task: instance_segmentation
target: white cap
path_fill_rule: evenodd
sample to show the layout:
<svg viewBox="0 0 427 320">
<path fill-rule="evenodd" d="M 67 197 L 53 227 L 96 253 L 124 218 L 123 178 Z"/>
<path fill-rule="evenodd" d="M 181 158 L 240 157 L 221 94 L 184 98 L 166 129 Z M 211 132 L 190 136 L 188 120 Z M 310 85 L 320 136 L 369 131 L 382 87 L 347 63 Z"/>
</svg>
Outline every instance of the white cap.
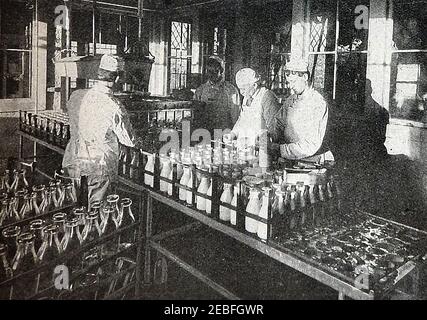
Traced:
<svg viewBox="0 0 427 320">
<path fill-rule="evenodd" d="M 260 77 L 256 71 L 250 68 L 243 68 L 236 73 L 236 83 L 238 87 L 249 84 L 253 84 L 259 81 Z"/>
<path fill-rule="evenodd" d="M 304 59 L 300 58 L 291 57 L 290 61 L 286 63 L 285 70 L 295 71 L 302 72 L 308 72 L 308 64 Z"/>
<path fill-rule="evenodd" d="M 124 62 L 122 58 L 118 56 L 106 54 L 102 56 L 99 67 L 101 69 L 112 72 L 123 71 L 124 71 Z"/>
</svg>

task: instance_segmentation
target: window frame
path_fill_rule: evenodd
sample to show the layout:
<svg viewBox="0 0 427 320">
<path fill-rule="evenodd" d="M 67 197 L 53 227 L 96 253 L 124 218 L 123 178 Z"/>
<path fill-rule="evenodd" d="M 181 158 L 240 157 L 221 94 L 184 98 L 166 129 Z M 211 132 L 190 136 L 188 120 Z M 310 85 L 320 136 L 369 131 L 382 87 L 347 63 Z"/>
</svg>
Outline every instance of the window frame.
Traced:
<svg viewBox="0 0 427 320">
<path fill-rule="evenodd" d="M 334 50 L 311 51 L 310 48 L 311 45 L 309 40 L 308 43 L 307 58 L 309 59 L 310 56 L 323 55 L 325 56 L 332 55 L 334 60 L 333 80 L 332 97 L 331 97 L 334 101 L 336 98 L 337 85 L 338 71 L 338 63 L 339 55 L 350 54 L 366 54 L 366 60 L 370 51 L 368 46 L 366 50 L 352 50 L 348 52 L 339 51 L 340 22 L 340 0 L 336 0 L 335 13 L 335 33 Z M 313 0 L 307 0 L 305 4 L 305 12 L 307 13 L 306 17 L 306 21 L 309 27 L 309 32 L 308 37 L 310 41 L 311 37 L 311 14 L 310 5 Z M 368 32 L 367 45 L 369 46 L 369 34 Z M 311 77 L 314 77 L 314 74 L 310 74 Z M 367 70 L 365 70 L 365 75 L 367 75 Z M 312 70 L 309 71 L 312 73 Z"/>
<path fill-rule="evenodd" d="M 182 89 L 188 86 L 189 82 L 189 77 L 191 74 L 191 65 L 193 57 L 192 52 L 193 43 L 192 45 L 193 37 L 193 24 L 191 20 L 183 18 L 174 17 L 168 20 L 168 47 L 167 64 L 168 62 L 167 71 L 167 93 L 171 93 L 174 89 Z M 182 42 L 182 25 L 186 23 L 189 27 L 188 31 L 187 44 L 187 53 L 184 59 L 181 54 L 181 57 L 172 56 L 172 30 L 174 21 L 181 24 L 181 33 L 180 37 Z M 171 62 L 174 58 L 178 60 L 187 60 L 187 70 L 185 83 L 182 88 L 171 88 L 172 72 L 172 64 Z M 183 51 L 180 47 L 180 51 L 183 52 Z M 185 73 L 180 73 L 179 73 L 181 75 Z"/>
<path fill-rule="evenodd" d="M 24 103 L 28 102 L 32 102 L 34 96 L 33 89 L 33 82 L 34 80 L 32 72 L 33 66 L 33 52 L 34 21 L 34 9 L 32 15 L 32 19 L 28 23 L 30 42 L 28 49 L 14 48 L 6 46 L 4 47 L 0 47 L 0 52 L 4 53 L 3 59 L 0 64 L 4 64 L 4 60 L 8 61 L 7 60 L 7 53 L 9 52 L 18 53 L 24 56 L 28 52 L 28 97 L 11 98 L 7 98 L 7 86 L 6 81 L 0 80 L 0 96 L 4 96 L 6 98 L 0 98 L 0 102 L 7 105 L 8 103 L 5 101 L 13 101 L 18 100 Z M 2 33 L 1 20 L 2 22 L 4 12 L 0 8 L 0 41 L 2 37 Z"/>
<path fill-rule="evenodd" d="M 425 54 L 427 57 L 427 47 L 424 49 L 397 49 L 396 50 L 394 46 L 390 46 L 389 52 L 390 60 L 390 67 L 393 57 L 393 55 L 398 54 L 414 53 L 415 54 Z M 416 126 L 427 128 L 427 122 L 421 120 L 417 120 L 406 118 L 399 117 L 391 113 L 390 114 L 390 120 L 394 120 L 394 122 L 405 123 L 410 123 Z M 389 8 L 387 17 L 386 17 L 388 21 L 392 21 L 391 36 L 392 42 L 394 35 L 394 14 L 395 0 L 387 0 Z M 386 85 L 389 89 L 389 112 L 392 103 L 391 98 L 391 94 L 390 94 L 392 83 L 391 75 L 386 81 Z M 424 110 L 426 116 L 427 114 L 427 110 Z M 421 2 L 427 3 L 425 0 Z M 405 83 L 403 81 L 399 83 Z M 409 83 L 415 83 L 410 81 Z"/>
</svg>

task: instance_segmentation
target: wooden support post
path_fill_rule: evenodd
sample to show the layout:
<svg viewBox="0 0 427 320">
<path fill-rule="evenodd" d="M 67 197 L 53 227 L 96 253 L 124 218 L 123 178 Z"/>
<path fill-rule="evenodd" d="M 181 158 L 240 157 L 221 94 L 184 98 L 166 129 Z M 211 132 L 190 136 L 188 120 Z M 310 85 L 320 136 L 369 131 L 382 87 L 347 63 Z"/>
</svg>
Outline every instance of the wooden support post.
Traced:
<svg viewBox="0 0 427 320">
<path fill-rule="evenodd" d="M 146 230 L 145 237 L 146 235 L 145 244 L 145 252 L 144 275 L 144 283 L 147 284 L 151 284 L 152 281 L 151 276 L 151 251 L 150 244 L 149 242 L 152 235 L 153 210 L 153 200 L 150 194 L 147 193 L 146 204 Z"/>
</svg>

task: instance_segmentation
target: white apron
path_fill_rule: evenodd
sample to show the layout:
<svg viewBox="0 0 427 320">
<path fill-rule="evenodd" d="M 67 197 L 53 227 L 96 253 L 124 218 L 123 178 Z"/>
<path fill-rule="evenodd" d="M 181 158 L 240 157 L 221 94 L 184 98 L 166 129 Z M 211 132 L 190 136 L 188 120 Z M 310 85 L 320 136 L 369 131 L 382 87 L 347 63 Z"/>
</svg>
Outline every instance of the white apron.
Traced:
<svg viewBox="0 0 427 320">
<path fill-rule="evenodd" d="M 265 87 L 261 87 L 255 95 L 250 105 L 248 106 L 244 104 L 238 120 L 235 125 L 232 131 L 234 133 L 237 135 L 237 144 L 238 148 L 240 147 L 251 146 L 255 145 L 256 140 L 259 135 L 266 129 L 265 121 L 263 117 L 263 110 L 261 102 L 267 90 Z"/>
</svg>

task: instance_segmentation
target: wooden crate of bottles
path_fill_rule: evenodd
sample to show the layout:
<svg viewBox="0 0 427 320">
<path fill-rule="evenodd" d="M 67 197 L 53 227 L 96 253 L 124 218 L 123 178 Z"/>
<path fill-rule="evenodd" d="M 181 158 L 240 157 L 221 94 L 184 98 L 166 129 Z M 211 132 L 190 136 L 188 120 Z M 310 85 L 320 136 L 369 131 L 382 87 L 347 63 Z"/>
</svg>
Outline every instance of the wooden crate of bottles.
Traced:
<svg viewBox="0 0 427 320">
<path fill-rule="evenodd" d="M 68 121 L 68 117 L 66 114 L 55 112 L 50 112 L 32 113 L 25 111 L 19 111 L 19 127 L 22 132 L 24 132 L 58 147 L 65 148 L 70 138 L 70 126 Z"/>
<path fill-rule="evenodd" d="M 337 179 L 323 170 L 314 170 L 308 173 L 293 174 L 292 170 L 277 169 L 273 171 L 260 174 L 256 177 L 246 175 L 249 163 L 231 164 L 220 164 L 215 160 L 215 152 L 211 153 L 211 160 L 206 162 L 197 158 L 193 160 L 176 152 L 172 152 L 167 156 L 143 151 L 138 149 L 121 146 L 122 154 L 128 154 L 119 162 L 119 174 L 129 180 L 170 197 L 214 219 L 261 240 L 268 241 L 271 237 L 297 230 L 303 227 L 316 227 L 322 223 L 322 219 L 326 219 L 328 215 L 341 210 L 339 198 L 339 185 Z M 210 153 L 213 149 L 208 147 L 204 152 Z"/>
</svg>

